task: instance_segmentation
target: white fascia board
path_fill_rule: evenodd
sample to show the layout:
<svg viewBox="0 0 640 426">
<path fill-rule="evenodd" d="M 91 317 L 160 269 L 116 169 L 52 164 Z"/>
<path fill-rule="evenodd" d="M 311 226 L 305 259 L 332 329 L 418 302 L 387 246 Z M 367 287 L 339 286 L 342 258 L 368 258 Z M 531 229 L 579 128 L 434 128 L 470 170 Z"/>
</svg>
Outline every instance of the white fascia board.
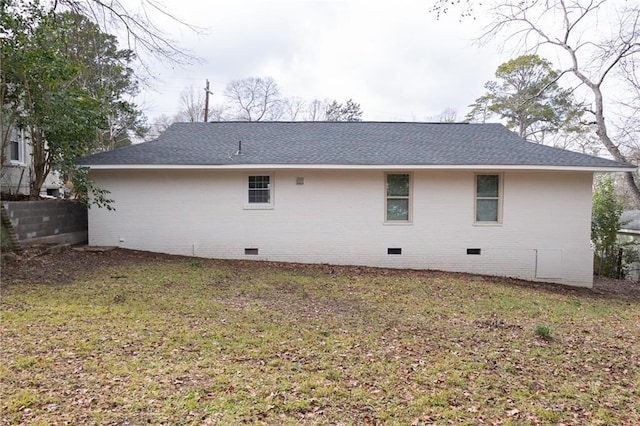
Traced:
<svg viewBox="0 0 640 426">
<path fill-rule="evenodd" d="M 400 165 L 396 164 L 376 165 L 353 165 L 331 164 L 240 164 L 218 165 L 152 165 L 148 164 L 130 165 L 79 165 L 83 167 L 87 167 L 93 170 L 259 170 L 285 170 L 300 169 L 323 170 L 485 170 L 562 171 L 605 172 L 634 172 L 638 168 L 632 167 L 553 166 L 531 165 Z"/>
</svg>

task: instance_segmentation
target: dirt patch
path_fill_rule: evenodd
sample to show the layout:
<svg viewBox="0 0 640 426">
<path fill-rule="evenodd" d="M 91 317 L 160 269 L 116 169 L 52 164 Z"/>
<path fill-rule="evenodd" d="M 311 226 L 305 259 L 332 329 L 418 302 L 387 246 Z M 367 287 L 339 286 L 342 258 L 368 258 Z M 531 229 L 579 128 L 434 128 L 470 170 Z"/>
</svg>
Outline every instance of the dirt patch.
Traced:
<svg viewBox="0 0 640 426">
<path fill-rule="evenodd" d="M 2 283 L 9 284 L 16 282 L 36 282 L 54 284 L 68 283 L 95 270 L 107 267 L 115 267 L 143 263 L 178 263 L 192 261 L 190 257 L 123 249 L 119 248 L 99 251 L 88 249 L 79 250 L 69 247 L 55 248 L 45 245 L 26 248 L 21 254 L 2 262 Z M 575 288 L 561 285 L 526 281 L 516 279 L 437 271 L 389 269 L 353 266 L 342 266 L 265 262 L 233 260 L 197 259 L 205 265 L 213 266 L 217 264 L 237 269 L 258 268 L 287 270 L 325 275 L 356 277 L 405 277 L 412 276 L 426 278 L 452 278 L 465 279 L 478 285 L 493 283 L 504 285 L 533 288 L 544 292 L 581 295 L 589 297 L 613 297 L 631 300 L 640 300 L 640 283 L 599 277 L 594 278 L 594 289 Z"/>
<path fill-rule="evenodd" d="M 1 197 L 3 201 L 28 201 L 29 199 L 29 195 L 19 194 L 1 193 Z"/>
<path fill-rule="evenodd" d="M 37 282 L 51 284 L 63 284 L 71 282 L 77 278 L 97 269 L 152 262 L 171 262 L 184 261 L 184 258 L 147 252 L 119 249 L 101 252 L 72 250 L 70 246 L 58 252 L 47 245 L 42 245 L 25 248 L 21 254 L 16 255 L 12 261 L 4 262 L 2 266 L 2 282 L 8 284 L 15 282 Z"/>
<path fill-rule="evenodd" d="M 594 287 L 593 291 L 600 294 L 615 296 L 631 299 L 640 300 L 640 282 L 634 282 L 626 280 L 615 279 L 604 277 L 594 277 Z"/>
</svg>

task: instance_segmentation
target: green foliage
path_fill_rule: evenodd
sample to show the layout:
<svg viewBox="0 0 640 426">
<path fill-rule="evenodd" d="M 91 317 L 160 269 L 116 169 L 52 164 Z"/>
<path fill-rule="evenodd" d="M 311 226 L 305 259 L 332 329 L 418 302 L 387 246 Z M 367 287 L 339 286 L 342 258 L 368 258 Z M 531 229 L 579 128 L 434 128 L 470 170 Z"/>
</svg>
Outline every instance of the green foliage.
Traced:
<svg viewBox="0 0 640 426">
<path fill-rule="evenodd" d="M 124 100 L 126 96 L 136 94 L 137 83 L 128 65 L 134 55 L 128 50 L 118 50 L 115 36 L 100 32 L 97 26 L 84 17 L 69 13 L 56 14 L 55 9 L 33 0 L 24 2 L 10 1 L 3 2 L 0 17 L 3 39 L 1 54 L 2 82 L 0 96 L 2 102 L 3 130 L 15 125 L 26 132 L 32 147 L 33 178 L 31 184 L 31 198 L 36 198 L 50 170 L 72 171 L 77 158 L 88 153 L 112 148 L 130 143 L 127 132 L 133 129 L 138 132 L 142 127 L 142 117 L 134 105 Z"/>
<path fill-rule="evenodd" d="M 575 101 L 570 90 L 563 90 L 557 82 L 560 76 L 558 72 L 552 69 L 551 63 L 535 55 L 524 55 L 500 65 L 495 74 L 498 81 L 490 81 L 485 84 L 486 94 L 480 97 L 471 105 L 472 109 L 467 116 L 466 120 L 483 122 L 495 114 L 506 121 L 507 127 L 515 131 L 522 137 L 531 141 L 544 142 L 545 137 L 560 130 L 574 132 L 581 130 L 579 119 L 582 114 L 581 105 Z"/>
<path fill-rule="evenodd" d="M 12 3 L 3 10 L 3 23 L 10 32 L 11 51 L 2 51 L 3 66 L 6 70 L 3 81 L 7 94 L 3 99 L 3 108 L 13 110 L 17 116 L 16 123 L 18 127 L 26 130 L 32 146 L 32 164 L 34 176 L 31 185 L 31 197 L 36 198 L 47 175 L 56 164 L 68 167 L 75 162 L 76 158 L 86 152 L 87 143 L 95 138 L 96 130 L 104 127 L 105 121 L 99 103 L 84 87 L 77 83 L 79 69 L 64 52 L 65 35 L 68 28 L 60 25 L 54 13 L 46 10 L 36 2 L 31 2 L 21 8 Z"/>
<path fill-rule="evenodd" d="M 92 204 L 99 208 L 106 208 L 109 210 L 116 210 L 113 206 L 114 200 L 109 198 L 110 191 L 97 187 L 88 175 L 89 169 L 85 167 L 76 167 L 74 166 L 66 172 L 73 184 L 74 195 L 85 207 L 90 208 Z"/>
<path fill-rule="evenodd" d="M 600 175 L 596 177 L 594 185 L 592 214 L 591 237 L 594 248 L 596 258 L 595 265 L 595 273 L 599 275 L 613 276 L 617 277 L 618 251 L 617 238 L 617 234 L 620 228 L 620 219 L 623 209 L 623 203 L 615 196 L 614 179 L 612 175 Z"/>
<path fill-rule="evenodd" d="M 88 148 L 92 152 L 109 150 L 131 144 L 131 134 L 142 136 L 146 130 L 144 117 L 133 103 L 124 99 L 135 96 L 139 90 L 138 82 L 131 67 L 131 63 L 135 58 L 133 51 L 126 49 L 118 49 L 117 38 L 113 35 L 102 32 L 98 26 L 82 15 L 66 12 L 56 16 L 58 24 L 66 29 L 64 50 L 69 60 L 78 67 L 78 81 L 100 104 L 100 108 L 106 118 L 106 128 L 98 132 L 93 145 Z"/>
<path fill-rule="evenodd" d="M 537 325 L 534 331 L 535 331 L 536 336 L 537 336 L 545 340 L 550 340 L 552 339 L 552 335 L 550 330 L 548 327 L 541 325 Z"/>
<path fill-rule="evenodd" d="M 53 164 L 68 167 L 72 166 L 76 159 L 87 152 L 87 142 L 95 138 L 96 130 L 105 124 L 103 112 L 100 107 L 99 102 L 84 89 L 71 86 L 54 91 L 54 87 L 58 85 L 54 83 L 50 86 L 51 91 L 38 99 L 34 99 L 31 109 L 35 114 L 27 117 L 20 121 L 23 125 L 32 129 L 32 134 L 36 132 L 41 133 L 49 155 L 49 161 Z"/>
</svg>

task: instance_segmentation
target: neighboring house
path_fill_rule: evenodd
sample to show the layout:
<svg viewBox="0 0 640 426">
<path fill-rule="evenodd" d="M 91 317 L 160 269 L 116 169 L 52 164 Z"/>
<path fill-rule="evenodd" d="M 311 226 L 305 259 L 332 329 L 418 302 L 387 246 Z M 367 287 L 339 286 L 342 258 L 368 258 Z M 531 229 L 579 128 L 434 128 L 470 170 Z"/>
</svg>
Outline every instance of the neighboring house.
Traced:
<svg viewBox="0 0 640 426">
<path fill-rule="evenodd" d="M 629 210 L 622 213 L 620 220 L 620 229 L 618 232 L 618 242 L 622 245 L 624 253 L 627 255 L 623 257 L 625 262 L 624 266 L 626 278 L 632 281 L 640 282 L 640 210 Z"/>
<path fill-rule="evenodd" d="M 90 176 L 99 187 L 110 191 L 116 210 L 94 209 L 89 210 L 89 243 L 199 257 L 378 266 L 382 267 L 448 270 L 592 287 L 593 258 L 590 239 L 593 172 L 634 171 L 633 166 L 524 141 L 500 124 L 346 122 L 221 122 L 174 124 L 156 140 L 86 157 L 78 162 L 91 168 Z"/>
<path fill-rule="evenodd" d="M 14 127 L 9 132 L 8 142 L 5 149 L 4 156 L 5 160 L 0 171 L 0 191 L 5 194 L 19 194 L 28 195 L 30 191 L 30 185 L 33 173 L 32 168 L 32 159 L 31 154 L 32 150 L 24 131 Z M 41 195 L 45 195 L 58 196 L 63 183 L 58 171 L 51 171 L 47 177 L 43 186 L 40 191 Z"/>
</svg>

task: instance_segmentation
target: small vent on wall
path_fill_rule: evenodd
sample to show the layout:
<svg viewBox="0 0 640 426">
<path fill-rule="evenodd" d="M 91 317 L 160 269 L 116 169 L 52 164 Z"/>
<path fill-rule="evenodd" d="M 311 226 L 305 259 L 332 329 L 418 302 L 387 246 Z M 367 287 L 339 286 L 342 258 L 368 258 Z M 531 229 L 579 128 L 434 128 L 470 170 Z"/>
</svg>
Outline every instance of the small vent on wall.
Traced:
<svg viewBox="0 0 640 426">
<path fill-rule="evenodd" d="M 244 249 L 245 255 L 258 255 L 259 253 L 259 249 L 257 248 L 246 248 Z"/>
<path fill-rule="evenodd" d="M 304 185 L 304 177 L 297 177 L 296 180 L 296 185 Z"/>
<path fill-rule="evenodd" d="M 402 253 L 402 248 L 388 248 L 388 255 L 401 255 Z"/>
<path fill-rule="evenodd" d="M 481 249 L 479 248 L 468 248 L 467 251 L 467 255 L 480 255 L 481 253 Z"/>
</svg>

